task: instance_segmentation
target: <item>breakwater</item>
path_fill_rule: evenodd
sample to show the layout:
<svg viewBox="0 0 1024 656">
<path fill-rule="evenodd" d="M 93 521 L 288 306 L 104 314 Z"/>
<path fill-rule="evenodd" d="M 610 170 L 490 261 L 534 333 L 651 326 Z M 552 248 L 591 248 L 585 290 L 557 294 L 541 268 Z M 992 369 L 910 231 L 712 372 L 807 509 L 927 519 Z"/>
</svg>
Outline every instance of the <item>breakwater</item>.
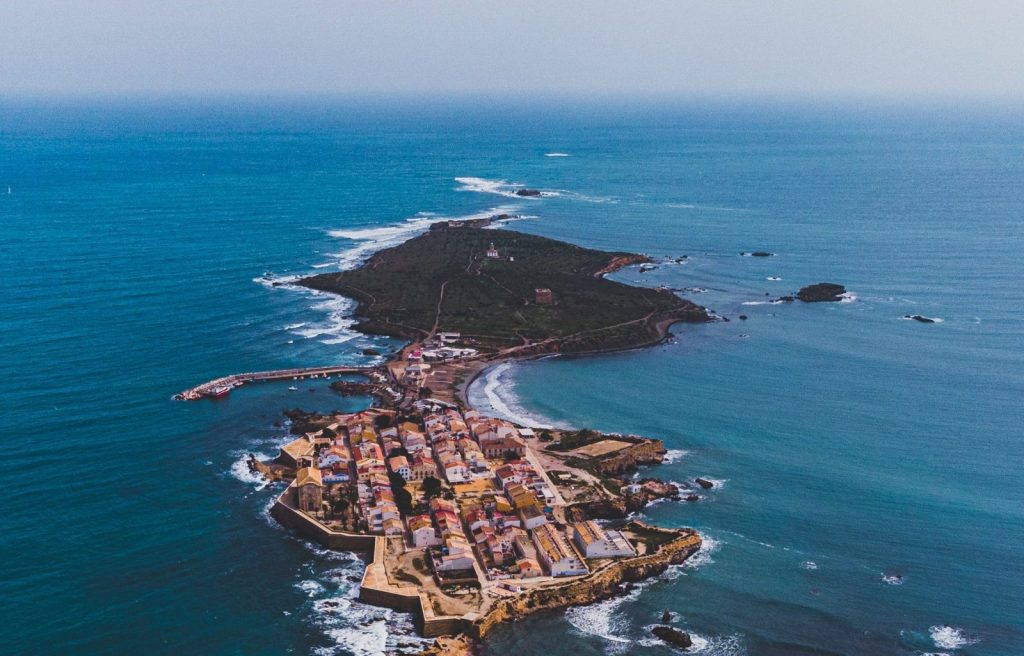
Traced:
<svg viewBox="0 0 1024 656">
<path fill-rule="evenodd" d="M 231 390 L 244 384 L 252 382 L 264 382 L 286 380 L 298 380 L 328 376 L 350 374 L 369 375 L 373 369 L 365 367 L 356 367 L 348 365 L 285 369 L 235 374 L 211 380 L 176 394 L 173 398 L 177 400 L 196 400 L 202 398 L 222 396 Z"/>
</svg>

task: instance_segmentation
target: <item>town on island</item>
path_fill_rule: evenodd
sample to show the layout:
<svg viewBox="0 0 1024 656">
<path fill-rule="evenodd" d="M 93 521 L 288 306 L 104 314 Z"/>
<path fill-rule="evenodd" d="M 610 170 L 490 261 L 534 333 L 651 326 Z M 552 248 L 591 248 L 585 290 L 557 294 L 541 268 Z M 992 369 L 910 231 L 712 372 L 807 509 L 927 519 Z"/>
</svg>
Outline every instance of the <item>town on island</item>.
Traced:
<svg viewBox="0 0 1024 656">
<path fill-rule="evenodd" d="M 714 482 L 697 478 L 692 488 L 636 475 L 638 468 L 661 463 L 667 452 L 662 440 L 630 435 L 610 435 L 591 430 L 535 429 L 483 414 L 468 404 L 468 386 L 484 369 L 509 359 L 622 350 L 660 343 L 674 322 L 711 322 L 716 316 L 668 289 L 636 287 L 606 279 L 606 274 L 628 265 L 651 265 L 647 256 L 599 251 L 491 226 L 511 217 L 501 215 L 482 220 L 442 222 L 404 244 L 378 252 L 357 269 L 300 279 L 298 285 L 356 299 L 360 330 L 407 340 L 407 345 L 374 367 L 331 366 L 231 375 L 178 394 L 184 400 L 223 396 L 238 386 L 258 381 L 328 378 L 337 393 L 373 397 L 370 408 L 351 414 L 286 411 L 293 437 L 269 463 L 250 456 L 249 467 L 271 480 L 288 482 L 270 511 L 279 524 L 327 548 L 365 552 L 369 559 L 359 591 L 361 601 L 411 613 L 422 636 L 437 638 L 428 654 L 470 653 L 496 625 L 538 612 L 599 601 L 684 562 L 701 548 L 701 535 L 690 528 L 661 528 L 629 517 L 659 497 L 696 501 Z M 664 641 L 683 649 L 691 643 L 685 632 L 660 624 L 653 632 Z M 839 300 L 841 287 L 826 294 L 797 293 L 799 300 Z"/>
</svg>

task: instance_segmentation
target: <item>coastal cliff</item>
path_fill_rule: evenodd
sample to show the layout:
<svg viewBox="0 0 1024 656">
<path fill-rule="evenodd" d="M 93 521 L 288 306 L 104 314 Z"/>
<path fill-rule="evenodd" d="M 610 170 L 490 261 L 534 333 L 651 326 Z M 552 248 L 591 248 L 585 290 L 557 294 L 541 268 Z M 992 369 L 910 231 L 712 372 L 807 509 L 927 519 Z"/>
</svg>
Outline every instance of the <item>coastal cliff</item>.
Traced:
<svg viewBox="0 0 1024 656">
<path fill-rule="evenodd" d="M 600 459 L 594 466 L 596 470 L 605 475 L 615 475 L 634 470 L 639 466 L 659 464 L 663 461 L 667 452 L 663 442 L 658 439 L 648 439 L 625 448 L 609 456 Z"/>
</svg>

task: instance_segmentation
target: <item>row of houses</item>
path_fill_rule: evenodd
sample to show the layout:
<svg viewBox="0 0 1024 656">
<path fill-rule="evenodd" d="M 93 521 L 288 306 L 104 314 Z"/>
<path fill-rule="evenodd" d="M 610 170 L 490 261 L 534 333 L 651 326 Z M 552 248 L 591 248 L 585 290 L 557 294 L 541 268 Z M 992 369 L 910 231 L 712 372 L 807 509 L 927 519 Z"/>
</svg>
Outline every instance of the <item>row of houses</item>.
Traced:
<svg viewBox="0 0 1024 656">
<path fill-rule="evenodd" d="M 452 572 L 470 570 L 474 569 L 474 558 L 471 546 L 465 534 L 455 505 L 452 501 L 436 498 L 431 500 L 430 507 L 430 515 L 437 529 L 440 540 L 440 547 L 432 551 L 434 570 L 440 572 Z"/>
</svg>

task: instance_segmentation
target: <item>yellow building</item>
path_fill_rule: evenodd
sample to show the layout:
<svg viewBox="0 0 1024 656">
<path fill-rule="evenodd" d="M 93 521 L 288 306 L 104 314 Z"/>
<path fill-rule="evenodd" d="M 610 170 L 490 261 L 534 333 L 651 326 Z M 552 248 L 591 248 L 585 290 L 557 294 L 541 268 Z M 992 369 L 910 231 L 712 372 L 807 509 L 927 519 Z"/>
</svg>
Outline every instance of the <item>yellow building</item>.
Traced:
<svg viewBox="0 0 1024 656">
<path fill-rule="evenodd" d="M 323 484 L 320 470 L 312 467 L 304 467 L 297 472 L 295 483 L 298 508 L 304 511 L 314 513 L 320 510 L 323 497 Z"/>
</svg>

